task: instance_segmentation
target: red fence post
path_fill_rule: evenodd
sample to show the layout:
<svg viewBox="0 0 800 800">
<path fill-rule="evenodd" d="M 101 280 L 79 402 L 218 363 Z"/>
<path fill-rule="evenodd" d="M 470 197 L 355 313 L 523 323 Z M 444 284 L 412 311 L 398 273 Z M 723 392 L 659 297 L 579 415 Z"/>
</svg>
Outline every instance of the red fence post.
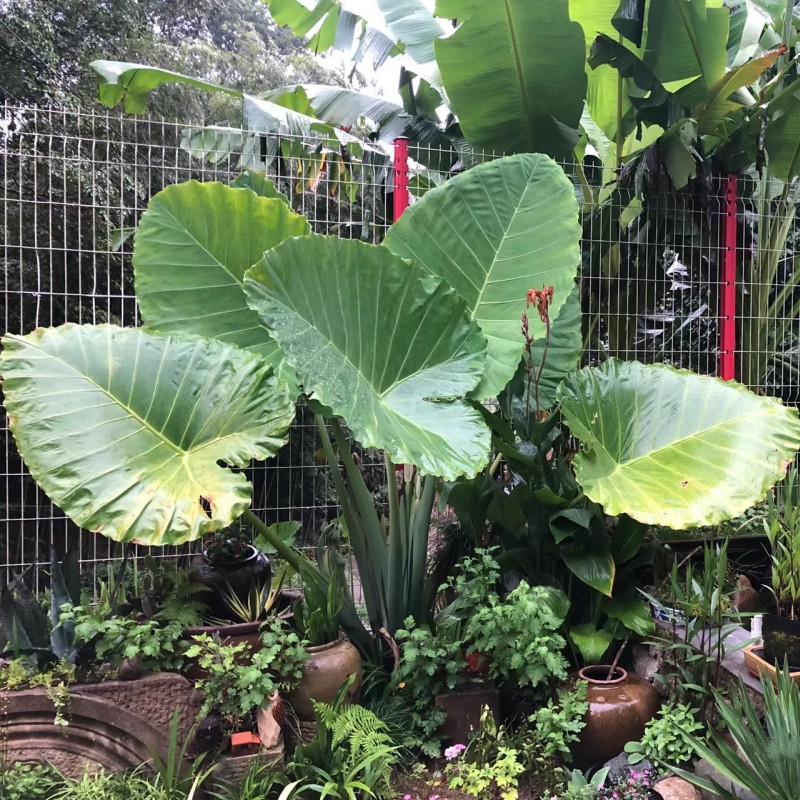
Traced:
<svg viewBox="0 0 800 800">
<path fill-rule="evenodd" d="M 394 180 L 393 203 L 393 221 L 397 221 L 408 206 L 409 202 L 408 177 L 408 139 L 404 137 L 398 137 L 394 142 L 393 172 Z"/>
<path fill-rule="evenodd" d="M 737 257 L 737 220 L 738 180 L 736 175 L 729 175 L 726 183 L 725 200 L 724 251 L 721 303 L 720 351 L 719 358 L 719 377 L 725 380 L 735 380 L 736 316 L 736 279 Z"/>
</svg>

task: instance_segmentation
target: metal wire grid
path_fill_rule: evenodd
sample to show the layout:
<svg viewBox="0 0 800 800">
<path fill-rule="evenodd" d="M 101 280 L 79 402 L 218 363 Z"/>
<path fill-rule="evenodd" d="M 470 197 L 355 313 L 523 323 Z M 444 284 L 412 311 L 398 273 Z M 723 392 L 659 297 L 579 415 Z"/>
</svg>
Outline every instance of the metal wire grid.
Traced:
<svg viewBox="0 0 800 800">
<path fill-rule="evenodd" d="M 662 192 L 643 200 L 617 192 L 602 200 L 602 208 L 580 201 L 583 226 L 582 254 L 583 304 L 588 361 L 595 363 L 610 357 L 654 363 L 660 362 L 706 374 L 717 375 L 720 352 L 721 301 L 725 250 L 725 182 L 722 178 L 710 180 L 704 191 Z"/>
<path fill-rule="evenodd" d="M 129 118 L 106 112 L 25 108 L 0 106 L 0 148 L 2 152 L 2 262 L 5 330 L 26 332 L 37 326 L 81 321 L 139 324 L 130 265 L 130 242 L 118 246 L 119 231 L 133 227 L 149 198 L 164 186 L 190 179 L 231 181 L 246 165 L 264 169 L 316 231 L 379 242 L 390 221 L 391 168 L 388 159 L 360 162 L 349 151 L 342 160 L 326 141 L 277 140 L 248 133 L 199 139 L 200 133 L 177 123 Z M 596 362 L 609 357 L 667 363 L 712 375 L 718 370 L 724 254 L 724 178 L 708 179 L 702 191 L 656 192 L 644 203 L 630 196 L 605 192 L 602 205 L 588 202 L 571 163 L 562 165 L 575 184 L 583 229 L 581 274 L 587 361 Z M 0 531 L 0 570 L 6 578 L 23 566 L 47 561 L 50 544 L 79 540 L 83 561 L 94 566 L 119 556 L 119 548 L 104 538 L 80 532 L 37 489 L 16 452 L 3 415 L 4 472 L 0 474 L 4 508 Z M 268 522 L 299 518 L 310 542 L 324 521 L 338 514 L 335 498 L 322 458 L 313 415 L 300 407 L 288 444 L 272 462 L 249 470 L 254 486 L 254 510 Z M 798 387 L 796 314 L 790 293 L 770 320 L 754 314 L 740 290 L 736 313 L 751 312 L 740 321 L 739 336 L 764 363 L 756 369 L 783 399 L 794 399 Z M 738 228 L 739 285 L 744 285 L 759 247 L 751 186 L 741 180 Z M 411 167 L 413 189 L 441 182 L 447 175 L 433 176 L 418 166 L 421 161 L 446 161 L 446 154 L 417 148 Z M 793 272 L 794 234 L 779 255 L 780 267 L 766 292 L 774 300 Z M 367 451 L 359 456 L 377 491 L 383 477 L 383 463 Z M 767 334 L 756 353 L 746 327 L 757 323 Z M 351 168 L 343 182 L 338 167 L 347 159 Z"/>
<path fill-rule="evenodd" d="M 282 148 L 254 134 L 243 133 L 237 148 L 221 141 L 219 149 L 207 148 L 203 158 L 192 157 L 180 143 L 188 134 L 185 124 L 132 118 L 103 111 L 16 107 L 8 104 L 0 107 L 0 157 L 2 161 L 0 236 L 4 331 L 23 333 L 64 322 L 140 324 L 133 286 L 130 241 L 125 238 L 154 194 L 167 185 L 192 179 L 229 181 L 242 172 L 243 165 L 264 170 L 317 231 L 380 241 L 388 223 L 385 215 L 388 167 L 364 168 L 351 159 L 347 190 L 342 192 L 342 181 L 325 170 L 315 143 L 291 141 Z M 78 530 L 36 486 L 16 451 L 4 414 L 0 412 L 4 459 L 0 469 L 0 583 L 30 564 L 48 564 L 51 543 L 62 549 L 77 542 L 85 570 L 121 556 L 120 547 L 101 536 Z M 338 515 L 334 492 L 328 478 L 313 416 L 301 406 L 287 444 L 276 458 L 248 470 L 254 486 L 253 510 L 267 522 L 298 519 L 309 544 L 324 521 Z M 368 451 L 358 454 L 365 472 L 381 473 L 384 464 Z M 176 548 L 157 548 L 153 555 L 177 556 Z M 243 146 L 252 148 L 249 156 L 242 158 Z"/>
</svg>

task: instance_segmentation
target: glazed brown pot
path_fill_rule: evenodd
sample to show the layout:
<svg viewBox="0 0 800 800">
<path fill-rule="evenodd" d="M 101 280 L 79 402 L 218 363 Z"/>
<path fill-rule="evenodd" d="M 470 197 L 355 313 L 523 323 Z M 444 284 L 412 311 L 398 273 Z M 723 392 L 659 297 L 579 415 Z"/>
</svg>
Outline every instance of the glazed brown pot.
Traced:
<svg viewBox="0 0 800 800">
<path fill-rule="evenodd" d="M 231 613 L 224 599 L 224 592 L 231 591 L 245 602 L 253 585 L 268 586 L 271 578 L 271 569 L 269 560 L 266 556 L 251 545 L 248 557 L 239 562 L 223 565 L 211 564 L 205 552 L 196 559 L 189 573 L 189 581 L 208 587 L 211 591 L 202 593 L 200 598 L 215 616 L 225 618 Z"/>
<path fill-rule="evenodd" d="M 356 679 L 347 691 L 347 702 L 354 702 L 359 696 L 363 680 L 363 670 L 361 657 L 358 651 L 345 637 L 325 645 L 308 647 L 309 657 L 303 666 L 303 675 L 299 684 L 290 694 L 288 698 L 295 712 L 300 720 L 311 721 L 315 719 L 312 701 L 331 703 L 335 698 L 340 688 L 351 675 L 356 674 Z"/>
<path fill-rule="evenodd" d="M 660 702 L 658 694 L 654 687 L 644 679 L 619 667 L 615 668 L 611 679 L 607 681 L 610 665 L 588 666 L 577 672 L 577 680 L 586 683 L 588 691 L 587 698 L 590 706 L 579 742 L 572 747 L 574 766 L 583 770 L 595 765 L 599 765 L 621 753 L 627 742 L 639 740 L 643 734 L 645 725 L 657 712 Z"/>
</svg>

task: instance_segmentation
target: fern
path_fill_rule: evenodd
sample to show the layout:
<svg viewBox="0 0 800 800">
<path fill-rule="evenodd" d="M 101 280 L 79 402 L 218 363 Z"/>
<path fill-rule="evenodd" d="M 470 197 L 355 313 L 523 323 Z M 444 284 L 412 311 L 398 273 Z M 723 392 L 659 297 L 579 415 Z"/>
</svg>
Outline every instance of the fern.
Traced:
<svg viewBox="0 0 800 800">
<path fill-rule="evenodd" d="M 205 585 L 189 581 L 188 573 L 178 572 L 171 578 L 172 584 L 169 593 L 155 617 L 168 621 L 178 622 L 183 627 L 192 627 L 202 623 L 203 616 L 207 611 L 207 605 L 195 596 L 208 591 Z"/>
<path fill-rule="evenodd" d="M 298 746 L 291 768 L 297 777 L 308 782 L 307 788 L 318 781 L 320 773 L 324 772 L 343 797 L 348 797 L 356 790 L 359 797 L 364 786 L 369 796 L 381 797 L 390 793 L 390 779 L 398 759 L 398 748 L 394 746 L 387 725 L 370 710 L 358 705 L 344 706 L 338 701 L 331 705 L 314 703 L 318 726 L 317 737 L 311 744 Z"/>
</svg>

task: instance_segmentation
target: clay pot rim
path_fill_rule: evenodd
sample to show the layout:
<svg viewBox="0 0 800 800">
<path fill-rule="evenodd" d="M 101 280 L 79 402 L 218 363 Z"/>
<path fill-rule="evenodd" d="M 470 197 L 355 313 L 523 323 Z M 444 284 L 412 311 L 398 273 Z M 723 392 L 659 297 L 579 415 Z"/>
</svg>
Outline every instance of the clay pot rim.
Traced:
<svg viewBox="0 0 800 800">
<path fill-rule="evenodd" d="M 228 570 L 235 570 L 244 565 L 250 563 L 260 555 L 264 555 L 253 544 L 248 544 L 250 553 L 246 558 L 225 564 L 212 564 L 208 556 L 208 549 L 203 549 L 202 555 L 205 564 L 215 569 Z"/>
<path fill-rule="evenodd" d="M 614 668 L 614 675 L 620 676 L 609 679 L 592 677 L 588 673 L 592 671 L 598 671 L 603 670 L 603 674 L 607 675 L 609 670 L 611 669 L 611 665 L 591 665 L 583 668 L 578 671 L 578 677 L 585 682 L 596 685 L 615 685 L 624 682 L 628 677 L 628 672 L 623 668 L 618 666 Z"/>
<path fill-rule="evenodd" d="M 344 633 L 340 633 L 338 638 L 322 645 L 308 646 L 304 649 L 310 654 L 315 654 L 327 651 L 332 649 L 338 645 L 343 644 L 350 644 L 349 640 Z"/>
<path fill-rule="evenodd" d="M 264 620 L 251 622 L 233 623 L 222 625 L 208 625 L 192 626 L 185 628 L 183 632 L 184 637 L 197 635 L 219 633 L 220 635 L 235 636 L 257 634 Z"/>
</svg>

